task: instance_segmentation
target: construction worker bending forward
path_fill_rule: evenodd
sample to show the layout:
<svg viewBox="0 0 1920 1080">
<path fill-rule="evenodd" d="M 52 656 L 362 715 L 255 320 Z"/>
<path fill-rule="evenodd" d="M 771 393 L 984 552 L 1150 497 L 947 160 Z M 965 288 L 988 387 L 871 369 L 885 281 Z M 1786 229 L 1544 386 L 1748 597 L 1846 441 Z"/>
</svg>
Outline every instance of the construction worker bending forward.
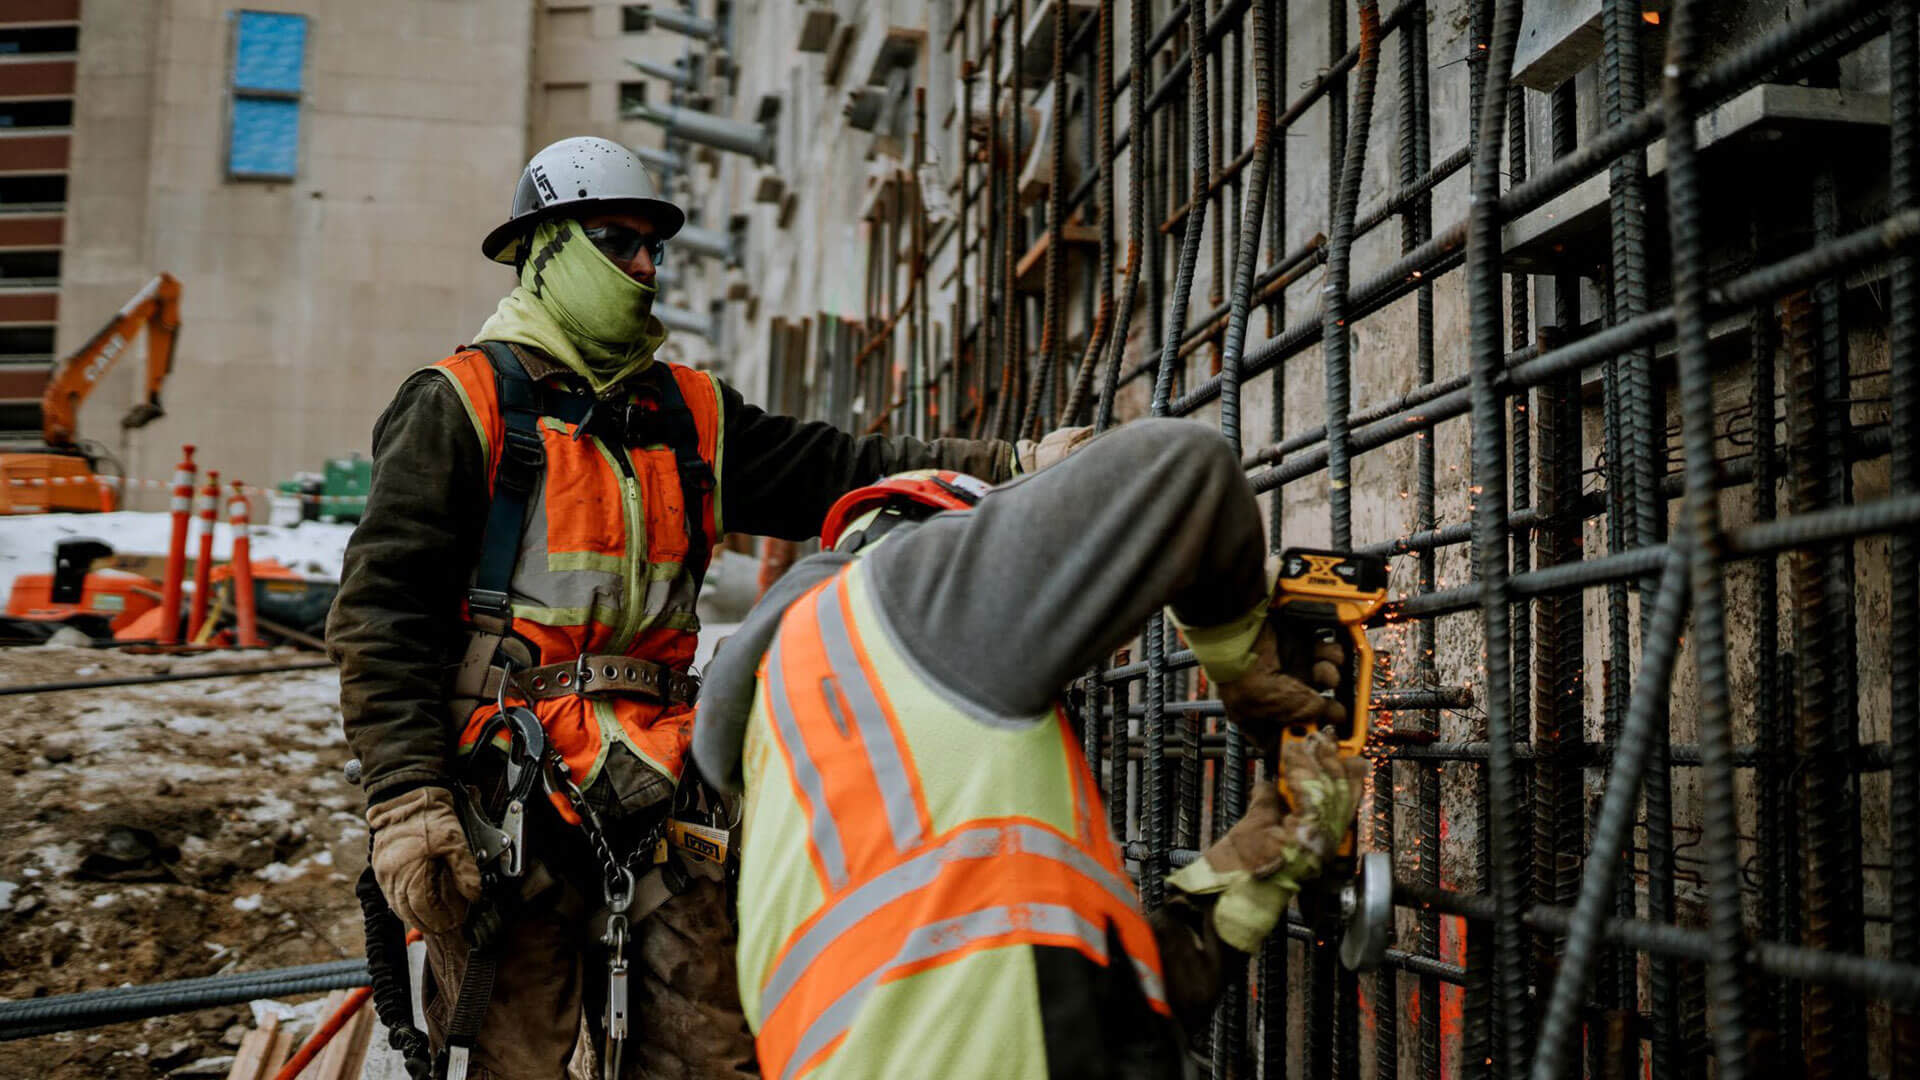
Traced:
<svg viewBox="0 0 1920 1080">
<path fill-rule="evenodd" d="M 1217 993 L 1223 946 L 1250 952 L 1274 929 L 1299 882 L 1342 842 L 1362 784 L 1361 764 L 1343 762 L 1322 734 L 1290 748 L 1283 770 L 1296 803 L 1289 814 L 1272 782 L 1256 793 L 1247 816 L 1172 883 L 1177 900 L 1149 919 L 1141 913 L 1059 689 L 1126 639 L 1156 607 L 1168 605 L 1241 728 L 1269 747 L 1283 722 L 1335 723 L 1341 710 L 1308 682 L 1337 683 L 1338 648 L 1279 640 L 1269 620 L 1263 537 L 1256 501 L 1227 445 L 1199 424 L 1155 419 L 1118 428 L 1059 464 L 996 489 L 954 472 L 901 475 L 841 499 L 821 530 L 832 549 L 795 564 L 714 657 L 695 731 L 695 756 L 705 776 L 745 793 L 738 980 L 765 1077 L 977 1078 L 1165 1077 L 1182 1075 L 1179 1026 L 1200 1023 Z"/>
<path fill-rule="evenodd" d="M 372 837 L 371 876 L 360 891 L 372 925 L 391 926 L 394 915 L 427 935 L 426 1021 L 447 1076 L 555 1080 L 567 1071 L 585 1015 L 605 1076 L 703 1078 L 752 1072 L 752 1045 L 739 1008 L 723 874 L 692 872 L 664 841 L 672 818 L 718 828 L 724 815 L 697 783 L 682 783 L 697 681 L 687 673 L 697 639 L 696 594 L 723 529 L 805 540 L 840 494 L 902 468 L 943 466 L 1011 476 L 1015 451 L 1008 443 L 850 436 L 825 425 L 765 414 L 712 375 L 654 357 L 668 333 L 653 311 L 655 264 L 686 219 L 624 146 L 581 137 L 546 147 L 525 168 L 507 220 L 484 240 L 483 254 L 515 268 L 518 282 L 465 349 L 408 377 L 374 429 L 373 481 L 365 515 L 349 545 L 328 641 L 341 672 L 345 732 L 362 765 Z"/>
</svg>

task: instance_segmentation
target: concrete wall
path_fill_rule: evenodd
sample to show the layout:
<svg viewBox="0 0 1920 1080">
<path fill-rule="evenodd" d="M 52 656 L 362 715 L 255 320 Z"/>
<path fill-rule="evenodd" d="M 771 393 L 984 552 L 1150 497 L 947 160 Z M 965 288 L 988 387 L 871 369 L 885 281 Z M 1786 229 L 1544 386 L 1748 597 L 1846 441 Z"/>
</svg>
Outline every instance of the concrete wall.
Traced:
<svg viewBox="0 0 1920 1080">
<path fill-rule="evenodd" d="M 224 169 L 233 6 L 206 0 L 91 0 L 84 6 L 66 271 L 58 349 L 73 350 L 152 273 L 166 269 L 183 280 L 183 326 L 176 370 L 162 395 L 170 414 L 125 442 L 126 467 L 135 478 L 165 479 L 183 441 L 200 444 L 203 465 L 263 487 L 335 455 L 368 448 L 371 424 L 405 374 L 469 339 L 512 280 L 477 252 L 480 239 L 505 213 L 526 144 L 532 9 L 522 0 L 248 0 L 247 9 L 305 13 L 309 21 L 298 177 L 287 183 L 228 180 Z M 138 393 L 138 356 L 124 362 L 83 411 L 83 433 L 115 447 L 118 415 Z M 134 505 L 160 506 L 161 496 L 149 490 Z"/>
</svg>

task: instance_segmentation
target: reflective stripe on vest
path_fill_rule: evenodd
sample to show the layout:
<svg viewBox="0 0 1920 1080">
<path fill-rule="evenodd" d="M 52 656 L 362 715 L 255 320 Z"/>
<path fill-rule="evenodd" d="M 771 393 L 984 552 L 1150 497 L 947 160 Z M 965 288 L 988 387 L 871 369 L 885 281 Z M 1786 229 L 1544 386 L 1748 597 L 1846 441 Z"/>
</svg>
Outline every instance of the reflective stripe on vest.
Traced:
<svg viewBox="0 0 1920 1080">
<path fill-rule="evenodd" d="M 620 653 L 684 670 L 693 657 L 698 631 L 695 583 L 686 565 L 689 543 L 685 513 L 698 513 L 708 538 L 718 537 L 718 486 L 694 508 L 685 507 L 674 451 L 664 444 L 633 447 L 611 446 L 596 437 L 575 439 L 575 425 L 544 416 L 539 426 L 546 464 L 530 498 L 510 591 L 512 631 L 539 650 L 533 664 L 565 662 L 585 653 Z M 618 742 L 668 777 L 678 778 L 689 744 L 691 710 L 628 697 L 601 700 L 561 696 L 532 704 L 557 748 L 583 787 L 597 777 L 609 746 Z M 461 398 L 486 457 L 489 494 L 498 474 L 505 431 L 493 368 L 482 352 L 468 349 L 434 366 Z M 677 365 L 664 365 L 692 415 L 701 457 L 718 473 L 723 416 L 719 385 L 711 376 Z M 485 703 L 467 717 L 460 747 L 468 749 L 494 706 Z"/>
<path fill-rule="evenodd" d="M 953 978 L 938 969 L 983 950 L 1034 945 L 1068 947 L 1106 965 L 1111 926 L 1154 1009 L 1168 1012 L 1155 941 L 1119 864 L 1083 753 L 1060 712 L 1038 722 L 1048 727 L 1047 760 L 942 762 L 952 768 L 1028 770 L 1034 783 L 1073 794 L 1070 816 L 1054 825 L 1035 816 L 970 813 L 965 806 L 942 808 L 939 830 L 910 745 L 921 725 L 975 724 L 928 685 L 881 684 L 849 583 L 857 563 L 792 604 L 764 660 L 761 700 L 775 755 L 785 764 L 761 770 L 757 799 L 792 797 L 805 819 L 806 849 L 821 886 L 823 902 L 784 932 L 777 954 L 757 972 L 742 952 L 761 1064 L 768 1077 L 794 1078 L 832 1059 L 859 1025 L 861 1038 L 885 1039 L 890 1018 L 861 1012 L 877 988 L 904 977 Z M 742 920 L 783 908 L 742 888 Z M 964 987 L 954 986 L 950 999 L 957 1007 L 968 998 Z M 749 840 L 747 859 L 784 857 L 756 850 Z"/>
</svg>

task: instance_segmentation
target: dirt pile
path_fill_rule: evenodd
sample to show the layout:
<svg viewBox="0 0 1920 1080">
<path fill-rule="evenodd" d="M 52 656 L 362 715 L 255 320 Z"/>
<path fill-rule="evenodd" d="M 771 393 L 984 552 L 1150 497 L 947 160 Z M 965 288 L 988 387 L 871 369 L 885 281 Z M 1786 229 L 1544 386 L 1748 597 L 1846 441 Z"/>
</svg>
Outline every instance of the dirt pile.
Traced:
<svg viewBox="0 0 1920 1080">
<path fill-rule="evenodd" d="M 13 999 L 358 957 L 362 954 L 358 910 L 350 888 L 364 865 L 367 836 L 358 792 L 341 770 L 349 754 L 339 728 L 336 675 L 323 670 L 5 698 L 9 722 L 0 729 L 0 998 Z M 249 1011 L 233 1007 L 0 1044 L 0 1077 L 160 1077 L 187 1063 L 232 1052 Z M 233 668 L 297 658 L 293 653 L 211 654 L 192 658 L 133 656 L 59 647 L 0 651 L 0 685 Z"/>
</svg>

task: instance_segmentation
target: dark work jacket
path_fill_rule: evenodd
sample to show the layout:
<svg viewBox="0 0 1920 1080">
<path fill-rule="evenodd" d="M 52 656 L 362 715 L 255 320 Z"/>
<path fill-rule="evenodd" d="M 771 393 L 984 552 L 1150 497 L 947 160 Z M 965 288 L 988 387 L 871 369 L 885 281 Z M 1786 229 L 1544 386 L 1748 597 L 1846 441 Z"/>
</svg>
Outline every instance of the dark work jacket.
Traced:
<svg viewBox="0 0 1920 1080">
<path fill-rule="evenodd" d="M 366 510 L 346 549 L 340 589 L 328 622 L 328 653 L 339 666 L 344 733 L 363 766 L 363 788 L 373 800 L 397 786 L 437 782 L 449 776 L 454 722 L 445 704 L 446 680 L 464 652 L 467 631 L 459 609 L 474 570 L 489 502 L 486 457 L 460 397 L 444 377 L 425 369 L 408 377 L 373 429 L 373 477 Z M 826 424 L 768 414 L 722 383 L 721 516 L 732 531 L 798 540 L 814 537 L 827 510 L 842 493 L 895 472 L 934 467 L 957 469 L 996 483 L 1011 476 L 1014 449 L 1006 442 L 849 435 Z M 576 378 L 539 352 L 515 347 L 532 378 L 566 381 Z"/>
</svg>

